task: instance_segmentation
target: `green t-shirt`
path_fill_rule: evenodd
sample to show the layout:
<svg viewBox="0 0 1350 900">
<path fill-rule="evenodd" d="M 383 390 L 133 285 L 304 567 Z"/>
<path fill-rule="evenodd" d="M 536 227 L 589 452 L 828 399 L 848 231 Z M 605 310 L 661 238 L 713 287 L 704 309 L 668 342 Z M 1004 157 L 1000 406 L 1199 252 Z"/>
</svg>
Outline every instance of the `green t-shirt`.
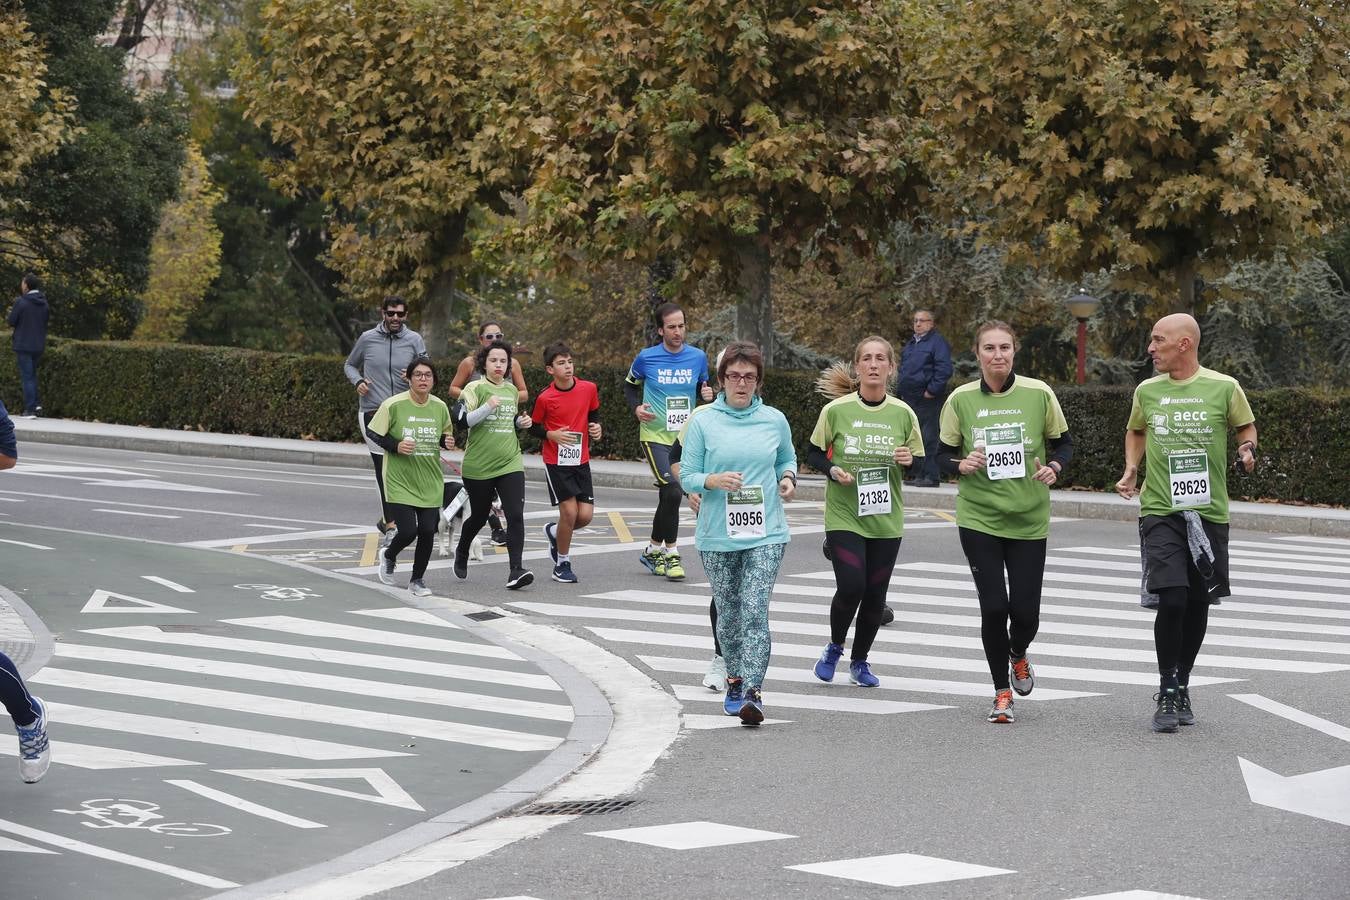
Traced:
<svg viewBox="0 0 1350 900">
<path fill-rule="evenodd" d="M 460 395 L 466 409 L 471 411 L 486 403 L 491 396 L 497 396 L 500 400 L 498 407 L 486 418 L 470 429 L 462 467 L 463 477 L 483 480 L 523 470 L 523 461 L 515 424 L 518 407 L 518 395 L 516 386 L 508 379 L 495 386 L 485 378 L 467 384 Z"/>
<path fill-rule="evenodd" d="M 825 530 L 846 530 L 869 538 L 897 538 L 903 534 L 902 467 L 894 463 L 894 452 L 899 445 L 908 446 L 916 458 L 924 455 L 922 436 L 916 415 L 908 405 L 889 395 L 879 405 L 869 405 L 854 392 L 830 401 L 821 411 L 810 439 L 812 444 L 831 452 L 831 462 L 853 475 L 854 483 L 848 486 L 828 480 L 826 488 Z"/>
<path fill-rule="evenodd" d="M 1229 501 L 1226 487 L 1228 430 L 1254 423 L 1254 417 L 1242 387 L 1232 377 L 1203 367 L 1183 382 L 1164 374 L 1148 379 L 1136 387 L 1127 426 L 1131 431 L 1145 431 L 1145 477 L 1140 497 L 1141 515 L 1166 515 L 1189 508 L 1212 523 L 1229 522 Z"/>
<path fill-rule="evenodd" d="M 988 468 L 958 478 L 957 525 L 1004 538 L 1032 540 L 1048 538 L 1050 511 L 1049 487 L 1033 478 L 1036 458 L 1044 465 L 1049 457 L 1046 439 L 1059 437 L 1069 430 L 1057 398 L 1049 386 L 1040 380 L 1013 374 L 1011 385 L 999 394 L 983 390 L 982 381 L 970 382 L 952 390 L 940 414 L 940 442 L 959 448 L 959 457 L 967 456 L 979 442 L 984 446 L 989 462 Z"/>
<path fill-rule="evenodd" d="M 385 434 L 400 442 L 405 436 L 412 436 L 416 443 L 413 454 L 385 453 L 382 458 L 383 474 L 388 502 L 424 508 L 441 506 L 443 499 L 443 478 L 440 461 L 439 437 L 452 431 L 449 409 L 442 399 L 430 395 L 425 403 L 420 405 L 413 401 L 408 390 L 390 397 L 381 403 L 368 427 L 377 434 Z"/>
</svg>

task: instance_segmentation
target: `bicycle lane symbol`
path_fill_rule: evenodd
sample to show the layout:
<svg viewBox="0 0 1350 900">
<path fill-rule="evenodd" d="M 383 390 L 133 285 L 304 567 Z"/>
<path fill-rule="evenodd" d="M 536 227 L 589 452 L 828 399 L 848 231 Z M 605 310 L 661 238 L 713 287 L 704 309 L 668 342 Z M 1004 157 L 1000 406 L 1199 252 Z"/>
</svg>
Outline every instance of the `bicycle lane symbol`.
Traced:
<svg viewBox="0 0 1350 900">
<path fill-rule="evenodd" d="M 293 602 L 307 599 L 323 597 L 323 595 L 303 587 L 297 587 L 281 586 L 273 584 L 236 584 L 235 589 L 258 592 L 259 599 L 284 602 Z"/>
<path fill-rule="evenodd" d="M 88 817 L 80 824 L 93 829 L 138 829 L 161 835 L 196 837 L 222 836 L 231 833 L 231 829 L 222 825 L 159 821 L 166 818 L 156 811 L 161 807 L 149 801 L 105 798 L 87 800 L 81 803 L 81 809 L 55 809 L 57 813 Z"/>
</svg>

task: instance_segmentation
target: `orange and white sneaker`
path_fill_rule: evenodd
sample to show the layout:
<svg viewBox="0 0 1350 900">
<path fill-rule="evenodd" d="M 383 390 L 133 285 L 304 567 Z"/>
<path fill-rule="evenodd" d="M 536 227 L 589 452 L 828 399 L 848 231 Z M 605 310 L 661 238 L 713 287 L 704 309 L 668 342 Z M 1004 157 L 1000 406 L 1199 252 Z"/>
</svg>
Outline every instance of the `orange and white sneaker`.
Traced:
<svg viewBox="0 0 1350 900">
<path fill-rule="evenodd" d="M 1001 724 L 1010 724 L 1014 722 L 1013 708 L 1014 704 L 1012 689 L 1003 689 L 996 692 L 994 703 L 987 718 L 987 722 Z"/>
<path fill-rule="evenodd" d="M 1011 686 L 1019 696 L 1026 696 L 1031 693 L 1035 685 L 1034 671 L 1026 655 L 1019 657 L 1010 657 Z"/>
</svg>

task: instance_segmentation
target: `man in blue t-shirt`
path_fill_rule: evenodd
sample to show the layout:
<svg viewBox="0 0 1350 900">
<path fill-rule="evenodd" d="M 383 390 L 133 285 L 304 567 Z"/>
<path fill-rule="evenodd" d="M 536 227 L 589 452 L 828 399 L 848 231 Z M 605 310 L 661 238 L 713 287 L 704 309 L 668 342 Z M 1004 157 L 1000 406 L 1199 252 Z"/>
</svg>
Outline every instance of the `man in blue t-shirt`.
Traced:
<svg viewBox="0 0 1350 900">
<path fill-rule="evenodd" d="M 677 546 L 678 540 L 679 509 L 683 493 L 676 478 L 671 475 L 670 449 L 699 398 L 709 403 L 715 395 L 708 381 L 708 364 L 706 355 L 702 350 L 685 344 L 686 327 L 684 311 L 675 303 L 664 303 L 656 311 L 661 343 L 640 351 L 631 366 L 624 385 L 626 401 L 640 422 L 640 439 L 659 490 L 658 505 L 654 515 L 650 541 L 641 558 L 641 563 L 654 574 L 678 581 L 685 577 Z"/>
</svg>

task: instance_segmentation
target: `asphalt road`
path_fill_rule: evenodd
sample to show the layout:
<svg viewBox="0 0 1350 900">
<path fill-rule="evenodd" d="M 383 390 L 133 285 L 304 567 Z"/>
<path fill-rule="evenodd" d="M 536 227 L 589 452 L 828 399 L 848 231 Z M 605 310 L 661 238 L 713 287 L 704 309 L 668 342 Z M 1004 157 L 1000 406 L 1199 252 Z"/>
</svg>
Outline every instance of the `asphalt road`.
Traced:
<svg viewBox="0 0 1350 900">
<path fill-rule="evenodd" d="M 1053 524 L 1041 632 L 1032 649 L 1040 680 L 1011 727 L 983 721 L 992 696 L 979 647 L 974 598 L 948 515 L 912 510 L 890 598 L 898 620 L 883 631 L 872 656 L 881 688 L 816 682 L 809 667 L 827 638 L 828 565 L 819 553 L 819 505 L 793 507 L 794 536 L 773 604 L 776 649 L 764 694 L 771 723 L 755 731 L 730 725 L 699 681 L 711 649 L 706 617 L 708 593 L 695 552 L 685 553 L 689 577 L 680 585 L 651 577 L 636 563 L 653 499 L 651 491 L 602 489 L 596 520 L 573 553 L 580 585 L 551 584 L 541 527 L 550 515 L 540 486 L 530 487 L 528 559 L 540 581 L 518 594 L 504 591 L 505 556 L 492 551 L 459 583 L 437 557 L 427 581 L 436 593 L 567 628 L 637 667 L 683 703 L 685 731 L 623 811 L 571 819 L 540 836 L 384 894 L 389 897 L 1004 897 L 1078 898 L 1141 891 L 1203 898 L 1346 897 L 1350 863 L 1350 541 L 1233 532 L 1237 595 L 1215 611 L 1193 691 L 1199 724 L 1172 736 L 1148 731 L 1154 685 L 1150 616 L 1134 603 L 1136 529 L 1126 522 L 1064 521 Z M 117 573 L 133 596 L 178 606 L 188 595 L 148 590 L 138 559 L 122 559 L 105 535 L 130 535 L 180 546 L 156 551 L 155 564 L 183 553 L 185 577 L 208 578 L 203 560 L 230 559 L 217 585 L 271 558 L 373 580 L 375 503 L 368 475 L 340 470 L 28 445 L 20 468 L 0 478 L 0 521 L 59 529 L 0 527 L 0 537 L 69 547 L 56 565 L 36 562 L 43 552 L 0 544 L 1 582 L 18 590 L 26 577 L 62 580 L 65 600 L 42 612 L 62 639 L 94 588 Z M 21 870 L 32 896 L 59 897 L 70 875 L 52 857 L 3 852 L 0 832 L 0 860 Z M 52 830 L 88 815 L 48 812 L 56 803 L 15 807 L 18 784 L 0 789 L 3 819 Z M 78 784 L 61 808 L 115 793 L 95 789 L 111 777 L 135 779 L 137 770 L 79 772 L 61 768 L 48 777 Z M 211 805 L 179 787 L 170 818 L 212 824 Z M 241 592 L 240 606 L 216 620 L 276 615 L 276 605 Z M 395 780 L 419 799 L 435 777 L 413 763 Z M 226 747 L 199 761 L 212 770 L 245 768 Z M 51 666 L 101 673 L 94 660 L 58 657 Z M 325 598 L 298 600 L 316 620 L 332 588 L 306 583 Z M 149 896 L 188 896 L 186 888 L 144 890 L 157 876 L 132 880 Z M 274 864 L 270 857 L 238 867 L 239 882 Z M 398 604 L 383 602 L 326 608 L 326 614 Z M 365 803 L 385 818 L 416 812 Z M 263 793 L 293 803 L 302 790 Z M 343 840 L 363 840 L 361 822 Z M 360 765 L 405 766 L 401 758 Z"/>
</svg>

